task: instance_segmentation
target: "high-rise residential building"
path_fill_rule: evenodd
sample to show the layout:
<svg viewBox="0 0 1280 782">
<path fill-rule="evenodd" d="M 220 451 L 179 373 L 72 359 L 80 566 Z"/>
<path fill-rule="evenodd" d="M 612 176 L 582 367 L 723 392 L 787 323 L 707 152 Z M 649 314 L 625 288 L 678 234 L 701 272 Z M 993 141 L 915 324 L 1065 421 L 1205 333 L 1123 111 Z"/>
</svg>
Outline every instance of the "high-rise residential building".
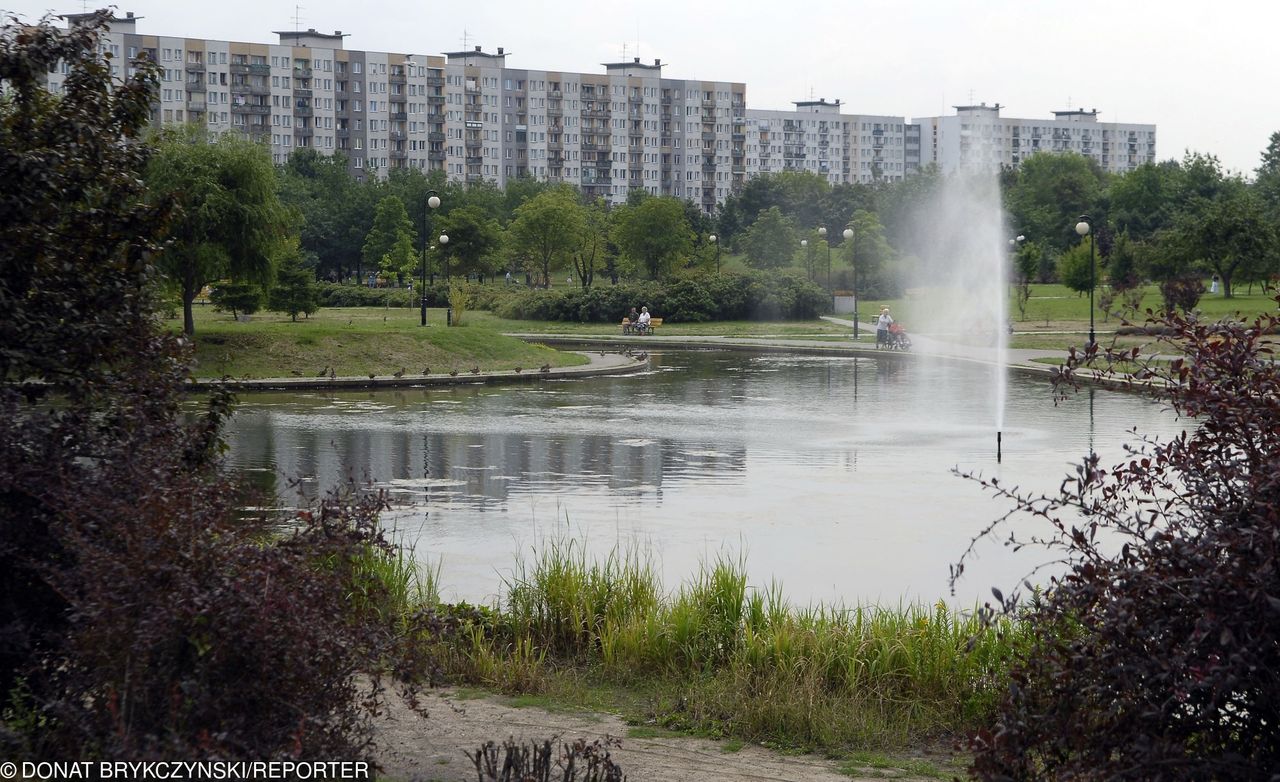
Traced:
<svg viewBox="0 0 1280 782">
<path fill-rule="evenodd" d="M 301 147 L 344 154 L 355 177 L 383 176 L 397 167 L 443 172 L 453 181 L 502 185 L 521 177 L 574 184 L 591 196 L 621 204 L 632 189 L 687 199 L 709 212 L 755 175 L 789 170 L 814 173 L 837 185 L 900 180 L 932 162 L 944 171 L 1016 164 L 1036 150 L 1072 151 L 1095 158 L 1106 171 L 1127 171 L 1155 157 L 1155 126 L 1097 123 L 1097 111 L 1056 112 L 1054 120 L 1001 119 L 998 106 L 957 106 L 957 115 L 906 122 L 902 116 L 845 113 L 840 101 L 798 100 L 790 110 L 747 109 L 744 83 L 663 78 L 661 60 L 606 63 L 602 74 L 508 68 L 503 47 L 489 54 L 479 47 L 440 55 L 346 50 L 343 32 L 279 31 L 276 45 L 147 35 L 137 32 L 138 16 L 114 17 L 100 45 L 115 78 L 126 78 L 132 60 L 145 54 L 162 68 L 155 124 L 195 123 L 217 132 L 239 132 L 268 144 L 277 163 Z M 60 90 L 66 66 L 49 73 L 48 87 Z M 90 15 L 72 14 L 64 17 L 74 26 Z"/>
<path fill-rule="evenodd" d="M 770 110 L 748 109 L 746 113 L 747 176 L 784 171 L 802 171 L 820 175 L 833 185 L 902 180 L 912 169 L 907 168 L 905 124 L 902 116 L 841 114 L 841 101 L 818 100 L 796 101 L 794 110 Z"/>
<path fill-rule="evenodd" d="M 1123 173 L 1156 159 L 1156 126 L 1151 124 L 1106 123 L 1098 121 L 1098 111 L 1080 109 L 1053 112 L 1054 119 L 1001 118 L 999 105 L 956 106 L 956 115 L 914 119 L 920 127 L 922 164 L 934 163 L 944 173 L 960 170 L 996 170 L 1002 166 L 1016 166 L 1035 152 L 1073 152 L 1092 159 L 1104 170 L 1113 173 Z"/>
</svg>

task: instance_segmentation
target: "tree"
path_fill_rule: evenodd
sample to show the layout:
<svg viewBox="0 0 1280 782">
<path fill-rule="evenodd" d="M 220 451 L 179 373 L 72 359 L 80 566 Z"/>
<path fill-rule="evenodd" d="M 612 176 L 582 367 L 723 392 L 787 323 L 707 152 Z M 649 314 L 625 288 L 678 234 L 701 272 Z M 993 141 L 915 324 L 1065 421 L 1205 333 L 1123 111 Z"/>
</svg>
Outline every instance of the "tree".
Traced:
<svg viewBox="0 0 1280 782">
<path fill-rule="evenodd" d="M 1271 134 L 1267 149 L 1263 151 L 1261 163 L 1256 172 L 1255 186 L 1259 196 L 1266 207 L 1273 222 L 1280 222 L 1280 130 Z"/>
<path fill-rule="evenodd" d="M 1138 241 L 1148 240 L 1157 232 L 1172 226 L 1174 215 L 1179 207 L 1180 194 L 1183 190 L 1184 172 L 1176 162 L 1168 161 L 1160 163 L 1144 163 L 1133 170 L 1113 178 L 1107 188 L 1110 219 L 1119 231 Z"/>
<path fill-rule="evenodd" d="M 274 311 L 287 313 L 296 323 L 298 313 L 308 316 L 319 309 L 319 297 L 312 271 L 305 266 L 300 248 L 295 244 L 286 249 L 279 261 L 276 285 L 271 289 L 269 296 L 269 308 Z"/>
<path fill-rule="evenodd" d="M 611 259 L 609 240 L 611 228 L 611 213 L 603 199 L 599 199 L 586 206 L 584 212 L 584 229 L 580 235 L 580 244 L 573 254 L 573 270 L 583 289 L 589 289 L 593 283 L 596 272 L 607 268 Z"/>
<path fill-rule="evenodd" d="M 1200 266 L 1221 278 L 1225 299 L 1233 296 L 1233 282 L 1239 277 L 1248 280 L 1259 280 L 1276 271 L 1276 260 L 1278 249 L 1275 224 L 1267 217 L 1262 202 L 1255 193 L 1237 181 L 1234 186 L 1224 190 L 1212 200 L 1197 202 L 1198 209 L 1180 214 L 1175 227 L 1161 244 L 1162 251 L 1179 260 L 1183 266 Z"/>
<path fill-rule="evenodd" d="M 751 265 L 759 269 L 781 268 L 791 264 L 797 244 L 796 233 L 790 221 L 785 218 L 777 205 L 764 210 L 747 230 L 742 246 Z"/>
<path fill-rule="evenodd" d="M 679 259 L 688 255 L 692 247 L 693 234 L 686 220 L 682 201 L 669 197 L 650 197 L 644 199 L 637 205 L 618 210 L 614 220 L 613 236 L 615 242 L 622 253 L 640 265 L 651 279 L 660 280 L 672 270 Z"/>
<path fill-rule="evenodd" d="M 579 244 L 585 225 L 582 209 L 578 204 L 575 192 L 568 188 L 554 188 L 539 194 L 516 209 L 515 218 L 508 230 L 510 246 L 516 256 L 528 258 L 532 266 L 531 270 L 539 273 L 543 287 L 549 285 L 551 272 L 563 264 Z"/>
<path fill-rule="evenodd" d="M 301 216 L 300 235 L 302 251 L 316 257 L 316 276 L 336 281 L 344 279 L 349 269 L 355 269 L 358 277 L 360 271 L 362 246 L 372 220 L 373 190 L 369 185 L 357 183 L 349 172 L 346 157 L 340 152 L 325 155 L 313 147 L 297 148 L 279 170 L 280 201 Z"/>
<path fill-rule="evenodd" d="M 1088 293 L 1096 284 L 1096 258 L 1091 260 L 1090 239 L 1086 238 L 1060 255 L 1057 264 L 1057 275 L 1060 282 L 1069 289 L 1082 295 Z"/>
<path fill-rule="evenodd" d="M 148 168 L 146 181 L 154 197 L 173 200 L 181 208 L 171 228 L 172 241 L 161 255 L 161 267 L 178 286 L 183 302 L 185 334 L 194 335 L 192 304 L 196 295 L 208 282 L 225 278 L 269 287 L 274 275 L 273 258 L 285 237 L 293 231 L 295 220 L 278 200 L 275 171 L 266 148 L 233 134 L 225 134 L 212 141 L 202 129 L 194 126 L 165 130 L 159 135 L 157 153 Z"/>
<path fill-rule="evenodd" d="M 901 296 L 903 288 L 902 276 L 898 267 L 898 255 L 885 237 L 883 228 L 876 213 L 861 210 L 853 214 L 849 224 L 854 231 L 853 248 L 853 262 L 857 264 L 859 287 L 858 296 L 865 298 L 892 299 Z"/>
<path fill-rule="evenodd" d="M 1066 570 L 1033 595 L 995 591 L 998 611 L 1025 626 L 1010 666 L 1010 679 L 987 726 L 972 736 L 973 774 L 981 780 L 1152 779 L 1179 780 L 1267 780 L 1280 763 L 1280 545 L 1280 369 L 1262 339 L 1280 324 L 1273 316 L 1246 323 L 1214 323 L 1170 313 L 1152 324 L 1164 344 L 1144 355 L 1139 349 L 1072 351 L 1059 378 L 1068 386 L 1095 366 L 1103 379 L 1121 383 L 1193 423 L 1184 434 L 1159 442 L 1140 436 L 1120 463 L 1109 467 L 1095 454 L 1085 456 L 1057 493 L 1035 497 L 990 478 L 982 485 L 1014 507 L 983 534 L 1018 550 L 1027 545 Z M 1029 531 L 1006 525 L 1019 517 L 1036 521 Z M 1106 369 L 1122 361 L 1128 379 Z"/>
<path fill-rule="evenodd" d="M 215 283 L 210 294 L 210 302 L 216 311 L 230 312 L 234 318 L 238 319 L 241 314 L 250 315 L 260 310 L 262 304 L 263 294 L 261 288 L 253 283 L 245 283 L 226 280 Z"/>
<path fill-rule="evenodd" d="M 1100 224 L 1105 222 L 1099 208 L 1104 175 L 1092 159 L 1072 153 L 1039 152 L 1025 159 L 1014 174 L 1015 184 L 1005 192 L 1006 205 L 1015 225 L 1019 226 L 1022 233 L 1035 237 L 1049 248 L 1063 250 L 1076 241 L 1074 226 L 1081 214 L 1090 213 Z"/>
<path fill-rule="evenodd" d="M 455 268 L 464 276 L 472 273 L 482 276 L 492 275 L 499 265 L 499 253 L 502 241 L 502 230 L 497 220 L 487 216 L 480 208 L 468 205 L 451 210 L 439 223 L 438 231 L 449 236 L 448 251 L 451 258 L 451 269 Z"/>
<path fill-rule="evenodd" d="M 398 196 L 391 195 L 383 198 L 378 202 L 372 227 L 366 236 L 362 252 L 363 261 L 371 267 L 381 269 L 384 273 L 397 275 L 398 279 L 406 273 L 411 273 L 418 261 L 414 249 L 414 231 L 403 202 Z"/>
</svg>

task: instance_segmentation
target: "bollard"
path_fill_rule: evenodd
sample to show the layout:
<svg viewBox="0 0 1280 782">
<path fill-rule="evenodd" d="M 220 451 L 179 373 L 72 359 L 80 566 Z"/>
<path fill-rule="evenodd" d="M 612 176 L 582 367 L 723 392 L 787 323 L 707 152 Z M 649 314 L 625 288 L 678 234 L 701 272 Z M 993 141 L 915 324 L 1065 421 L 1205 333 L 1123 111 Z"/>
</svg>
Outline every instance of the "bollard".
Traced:
<svg viewBox="0 0 1280 782">
<path fill-rule="evenodd" d="M 446 326 L 452 326 L 452 307 L 446 309 Z"/>
</svg>

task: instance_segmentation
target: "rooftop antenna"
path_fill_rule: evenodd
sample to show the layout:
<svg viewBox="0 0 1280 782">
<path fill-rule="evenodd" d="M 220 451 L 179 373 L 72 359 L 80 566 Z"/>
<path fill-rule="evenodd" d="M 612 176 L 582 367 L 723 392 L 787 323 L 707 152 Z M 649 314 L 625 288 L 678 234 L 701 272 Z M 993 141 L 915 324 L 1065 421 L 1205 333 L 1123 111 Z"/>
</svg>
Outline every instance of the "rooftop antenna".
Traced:
<svg viewBox="0 0 1280 782">
<path fill-rule="evenodd" d="M 974 90 L 970 88 L 969 93 L 969 101 L 968 101 L 970 105 L 973 105 L 974 99 Z"/>
<path fill-rule="evenodd" d="M 628 43 L 624 41 L 621 46 L 622 52 L 622 56 L 621 61 L 626 62 L 627 55 L 628 49 Z"/>
<path fill-rule="evenodd" d="M 302 4 L 295 4 L 295 12 L 293 19 L 295 26 L 295 32 L 300 32 L 300 24 L 303 18 L 300 13 L 303 8 Z"/>
<path fill-rule="evenodd" d="M 464 28 L 462 38 L 461 37 L 463 51 L 466 51 L 467 49 L 469 38 L 469 34 L 465 27 Z"/>
</svg>

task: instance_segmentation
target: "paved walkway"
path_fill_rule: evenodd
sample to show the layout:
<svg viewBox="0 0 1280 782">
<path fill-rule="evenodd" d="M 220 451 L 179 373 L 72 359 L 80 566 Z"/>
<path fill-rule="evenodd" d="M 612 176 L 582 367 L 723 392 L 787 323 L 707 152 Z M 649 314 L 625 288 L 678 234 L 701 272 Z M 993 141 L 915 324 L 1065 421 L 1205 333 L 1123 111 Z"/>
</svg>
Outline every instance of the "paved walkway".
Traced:
<svg viewBox="0 0 1280 782">
<path fill-rule="evenodd" d="M 590 361 L 585 365 L 549 368 L 545 371 L 536 367 L 523 369 L 519 372 L 508 370 L 474 373 L 468 372 L 451 375 L 444 373 L 426 375 L 405 374 L 400 377 L 388 376 L 357 376 L 269 378 L 232 380 L 226 383 L 240 390 L 269 390 L 364 389 L 439 386 L 480 383 L 525 383 L 574 378 L 633 373 L 645 370 L 648 366 L 647 357 L 634 355 L 629 349 L 626 354 L 615 352 L 582 352 Z M 204 390 L 225 385 L 221 379 L 198 379 L 192 384 L 199 389 Z"/>
<path fill-rule="evenodd" d="M 1028 349 L 1007 349 L 1003 357 L 995 348 L 934 339 L 913 334 L 910 352 L 878 350 L 874 342 L 874 330 L 863 330 L 858 341 L 852 341 L 852 320 L 823 316 L 824 320 L 851 329 L 847 340 L 820 334 L 810 338 L 647 335 L 643 336 L 512 333 L 507 335 L 531 341 L 568 348 L 587 347 L 592 349 L 580 351 L 590 360 L 586 365 L 547 369 L 530 368 L 518 373 L 511 370 L 451 375 L 445 374 L 364 377 L 308 378 L 304 377 L 249 379 L 230 381 L 241 390 L 377 389 L 381 388 L 440 386 L 474 383 L 510 383 L 634 373 L 648 369 L 647 350 L 657 348 L 700 348 L 827 355 L 929 356 L 995 365 L 1003 363 L 1013 369 L 1050 375 L 1055 369 L 1052 365 L 1034 361 L 1040 358 L 1064 359 L 1063 351 Z M 222 380 L 202 379 L 194 382 L 198 388 L 205 389 L 222 385 Z"/>
</svg>

